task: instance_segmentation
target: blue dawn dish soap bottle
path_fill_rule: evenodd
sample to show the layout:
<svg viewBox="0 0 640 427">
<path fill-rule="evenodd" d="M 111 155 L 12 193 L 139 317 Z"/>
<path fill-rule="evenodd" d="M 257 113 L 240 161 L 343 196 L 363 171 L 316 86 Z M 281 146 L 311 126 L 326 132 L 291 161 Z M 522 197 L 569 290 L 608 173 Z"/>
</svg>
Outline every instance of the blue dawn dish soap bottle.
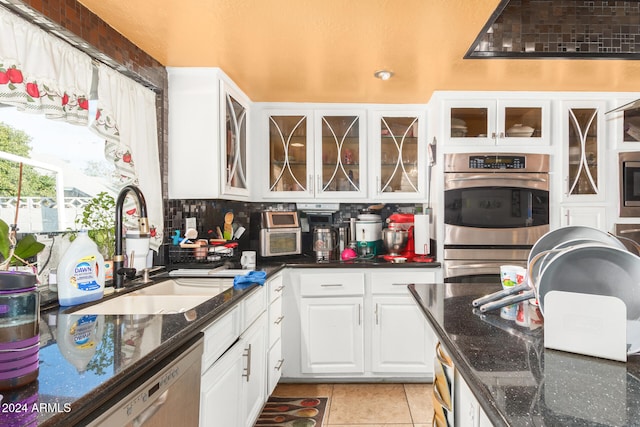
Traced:
<svg viewBox="0 0 640 427">
<path fill-rule="evenodd" d="M 101 299 L 104 293 L 105 275 L 104 260 L 95 243 L 91 240 L 86 231 L 82 230 L 71 244 L 61 259 L 57 269 L 58 293 L 58 298 L 60 306 L 67 306 L 80 304 Z"/>
</svg>

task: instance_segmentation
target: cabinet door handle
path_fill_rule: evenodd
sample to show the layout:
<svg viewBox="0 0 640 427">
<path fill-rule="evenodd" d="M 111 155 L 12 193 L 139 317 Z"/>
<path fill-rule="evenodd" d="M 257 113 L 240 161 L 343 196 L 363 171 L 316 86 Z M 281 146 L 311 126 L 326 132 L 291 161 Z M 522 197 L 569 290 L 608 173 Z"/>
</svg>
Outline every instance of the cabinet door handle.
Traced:
<svg viewBox="0 0 640 427">
<path fill-rule="evenodd" d="M 246 377 L 246 381 L 249 382 L 251 373 L 251 344 L 249 344 L 244 353 L 243 356 L 247 357 L 247 366 L 245 369 L 245 373 L 242 374 L 243 377 Z"/>
<path fill-rule="evenodd" d="M 505 134 L 502 132 L 499 133 L 499 138 L 502 139 L 505 137 Z"/>
<path fill-rule="evenodd" d="M 379 323 L 379 305 L 380 304 L 376 303 L 375 308 L 375 322 L 377 326 Z"/>
<path fill-rule="evenodd" d="M 376 192 L 379 193 L 381 192 L 381 186 L 380 182 L 381 182 L 380 176 L 376 176 Z"/>
<path fill-rule="evenodd" d="M 321 177 L 319 173 L 317 176 L 317 192 L 322 192 L 323 190 L 321 181 Z"/>
<path fill-rule="evenodd" d="M 498 138 L 497 137 L 497 136 L 496 132 L 492 132 L 491 134 L 491 138 L 494 139 Z"/>
<path fill-rule="evenodd" d="M 284 288 L 285 286 L 283 285 L 281 285 L 273 290 L 276 292 L 281 292 Z"/>
<path fill-rule="evenodd" d="M 281 368 L 283 364 L 284 360 L 284 358 L 279 360 L 278 361 L 278 362 L 276 366 L 275 365 L 275 370 L 279 371 Z"/>
<path fill-rule="evenodd" d="M 279 318 L 274 321 L 274 324 L 278 325 L 279 324 L 283 321 L 284 317 L 285 316 L 280 316 Z"/>
<path fill-rule="evenodd" d="M 313 193 L 313 176 L 311 173 L 308 178 L 308 191 L 311 193 Z"/>
<path fill-rule="evenodd" d="M 362 305 L 360 304 L 358 304 L 358 325 L 361 325 L 362 323 Z"/>
</svg>

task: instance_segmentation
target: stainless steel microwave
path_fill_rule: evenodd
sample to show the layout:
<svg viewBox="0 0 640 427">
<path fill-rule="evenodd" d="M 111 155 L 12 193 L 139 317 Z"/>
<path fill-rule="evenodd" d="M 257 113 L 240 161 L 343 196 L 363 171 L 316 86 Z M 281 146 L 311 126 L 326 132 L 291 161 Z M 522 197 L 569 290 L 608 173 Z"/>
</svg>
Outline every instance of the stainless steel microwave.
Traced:
<svg viewBox="0 0 640 427">
<path fill-rule="evenodd" d="M 621 217 L 640 217 L 640 152 L 621 152 L 619 155 L 620 179 L 620 198 L 619 213 Z"/>
</svg>

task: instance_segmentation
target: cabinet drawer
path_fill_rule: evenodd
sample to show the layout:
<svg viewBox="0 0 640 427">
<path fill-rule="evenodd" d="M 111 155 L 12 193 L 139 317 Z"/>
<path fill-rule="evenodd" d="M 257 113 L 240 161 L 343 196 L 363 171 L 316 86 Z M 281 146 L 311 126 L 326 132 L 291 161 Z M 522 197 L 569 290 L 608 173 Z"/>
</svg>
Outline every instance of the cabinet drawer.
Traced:
<svg viewBox="0 0 640 427">
<path fill-rule="evenodd" d="M 376 271 L 371 273 L 372 293 L 377 294 L 408 294 L 407 285 L 413 283 L 432 283 L 436 281 L 436 273 L 422 268 L 421 271 L 413 271 L 407 272 L 397 271 Z"/>
<path fill-rule="evenodd" d="M 237 304 L 228 312 L 208 326 L 203 330 L 204 336 L 204 351 L 202 359 L 202 373 L 217 360 L 236 340 L 240 334 L 240 309 Z"/>
<path fill-rule="evenodd" d="M 282 311 L 282 298 L 279 298 L 270 304 L 269 309 L 269 348 L 281 337 L 282 331 L 282 325 L 284 318 Z"/>
<path fill-rule="evenodd" d="M 266 293 L 264 286 L 260 286 L 255 292 L 243 300 L 243 327 L 242 331 L 246 330 L 259 316 L 262 313 L 266 310 Z"/>
<path fill-rule="evenodd" d="M 267 373 L 268 395 L 271 395 L 281 377 L 282 373 L 282 367 L 284 363 L 284 359 L 282 356 L 282 351 L 281 340 L 278 340 L 269 350 L 268 356 L 268 360 Z"/>
<path fill-rule="evenodd" d="M 268 280 L 269 302 L 274 302 L 277 298 L 281 297 L 284 289 L 283 275 L 280 275 Z"/>
<path fill-rule="evenodd" d="M 300 274 L 300 292 L 301 296 L 320 296 L 351 295 L 364 295 L 364 273 L 331 273 L 327 274 Z"/>
</svg>

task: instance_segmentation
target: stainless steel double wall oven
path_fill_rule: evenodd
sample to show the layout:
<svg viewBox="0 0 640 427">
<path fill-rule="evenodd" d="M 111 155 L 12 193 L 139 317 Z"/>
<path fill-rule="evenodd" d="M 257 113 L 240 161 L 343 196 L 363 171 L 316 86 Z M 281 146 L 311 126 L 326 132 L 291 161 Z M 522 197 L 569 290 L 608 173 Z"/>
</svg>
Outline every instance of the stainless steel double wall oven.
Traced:
<svg viewBox="0 0 640 427">
<path fill-rule="evenodd" d="M 509 264 L 526 266 L 529 251 L 535 242 L 549 230 L 549 156 L 544 154 L 506 153 L 457 153 L 445 155 L 444 176 L 444 281 L 485 281 L 490 277 L 498 277 L 500 265 Z"/>
</svg>

